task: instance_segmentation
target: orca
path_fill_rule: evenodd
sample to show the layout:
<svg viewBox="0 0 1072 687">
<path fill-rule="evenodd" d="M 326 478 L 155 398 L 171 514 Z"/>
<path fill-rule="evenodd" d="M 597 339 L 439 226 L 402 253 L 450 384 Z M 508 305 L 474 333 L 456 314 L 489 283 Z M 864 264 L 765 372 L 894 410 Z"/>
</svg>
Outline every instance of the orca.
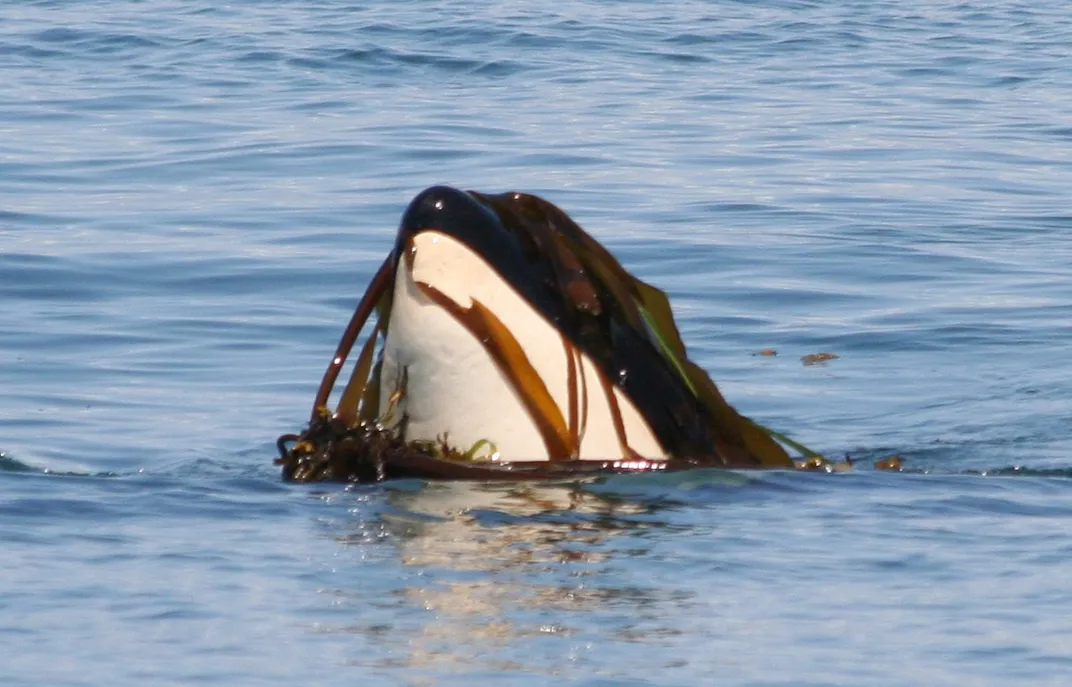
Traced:
<svg viewBox="0 0 1072 687">
<path fill-rule="evenodd" d="M 308 431 L 279 438 L 285 476 L 295 479 L 381 479 L 393 476 L 502 478 L 550 477 L 605 472 L 673 470 L 697 467 L 750 468 L 793 468 L 793 461 L 769 431 L 741 415 L 725 401 L 712 379 L 689 359 L 665 293 L 636 278 L 561 209 L 537 196 L 515 192 L 488 194 L 436 185 L 418 194 L 403 213 L 392 249 L 363 295 L 321 382 Z M 347 358 L 373 314 L 375 318 L 334 410 L 328 408 L 329 398 Z"/>
</svg>

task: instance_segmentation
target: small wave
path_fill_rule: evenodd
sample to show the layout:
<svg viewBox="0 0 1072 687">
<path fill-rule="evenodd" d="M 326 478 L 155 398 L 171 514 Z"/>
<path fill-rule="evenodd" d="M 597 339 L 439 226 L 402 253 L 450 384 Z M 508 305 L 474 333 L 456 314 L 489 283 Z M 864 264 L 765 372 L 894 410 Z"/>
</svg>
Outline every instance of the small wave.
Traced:
<svg viewBox="0 0 1072 687">
<path fill-rule="evenodd" d="M 0 473 L 29 473 L 47 475 L 84 477 L 116 477 L 118 473 L 93 471 L 82 466 L 63 466 L 39 465 L 17 459 L 7 453 L 0 452 Z"/>
<path fill-rule="evenodd" d="M 463 73 L 486 76 L 508 76 L 524 70 L 526 66 L 514 60 L 505 59 L 493 60 L 432 53 L 400 51 L 378 46 L 359 49 L 337 49 L 317 55 L 306 55 L 288 60 L 291 65 L 304 68 L 329 69 L 350 64 L 354 64 L 381 69 L 385 67 L 431 69 L 454 73 Z"/>
<path fill-rule="evenodd" d="M 162 46 L 160 42 L 142 35 L 117 33 L 106 33 L 66 28 L 51 28 L 39 32 L 32 37 L 38 42 L 55 45 L 68 45 L 86 48 L 89 52 L 98 54 L 113 53 L 128 49 L 144 47 L 157 47 Z"/>
<path fill-rule="evenodd" d="M 22 462 L 12 457 L 5 453 L 0 453 L 0 472 L 40 472 L 40 469 Z"/>
<path fill-rule="evenodd" d="M 1018 465 L 989 469 L 963 471 L 958 474 L 975 475 L 984 477 L 997 476 L 1003 477 L 1008 476 L 1036 477 L 1066 479 L 1072 479 L 1072 468 L 1034 468 Z"/>
</svg>

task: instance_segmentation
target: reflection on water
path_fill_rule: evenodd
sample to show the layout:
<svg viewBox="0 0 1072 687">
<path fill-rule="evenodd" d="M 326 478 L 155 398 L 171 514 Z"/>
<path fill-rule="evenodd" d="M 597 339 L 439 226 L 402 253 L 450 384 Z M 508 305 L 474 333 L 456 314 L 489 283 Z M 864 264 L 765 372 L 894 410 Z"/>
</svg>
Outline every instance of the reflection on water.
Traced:
<svg viewBox="0 0 1072 687">
<path fill-rule="evenodd" d="M 689 595 L 668 590 L 661 579 L 639 579 L 632 573 L 638 558 L 648 556 L 647 532 L 665 527 L 657 513 L 665 506 L 594 493 L 581 484 L 511 484 L 435 483 L 388 491 L 374 512 L 371 498 L 350 511 L 356 518 L 329 535 L 366 558 L 370 547 L 389 547 L 401 570 L 400 583 L 387 597 L 375 600 L 383 617 L 375 622 L 334 628 L 374 638 L 386 657 L 355 659 L 355 663 L 368 666 L 405 666 L 417 669 L 457 670 L 479 668 L 531 672 L 560 672 L 564 666 L 584 662 L 610 624 L 617 639 L 637 643 L 674 633 L 659 623 L 671 616 L 665 605 L 687 603 Z M 334 591 L 338 595 L 369 598 L 358 589 Z M 368 610 L 354 602 L 355 615 Z M 618 563 L 628 556 L 629 569 Z"/>
<path fill-rule="evenodd" d="M 1035 607 L 1041 590 L 1062 597 L 1061 557 L 1054 554 L 1053 530 L 1072 515 L 1063 478 L 901 473 L 861 469 L 849 473 L 743 472 L 704 470 L 671 474 L 609 477 L 583 484 L 497 484 L 400 482 L 324 492 L 328 507 L 316 509 L 322 532 L 336 547 L 332 573 L 320 590 L 332 610 L 316 613 L 316 631 L 345 641 L 347 663 L 393 684 L 443 684 L 454 676 L 468 684 L 547 684 L 548 676 L 593 685 L 703 684 L 699 676 L 719 675 L 726 684 L 786 684 L 785 675 L 819 675 L 840 661 L 865 666 L 871 679 L 852 684 L 889 684 L 892 675 L 923 684 L 900 672 L 910 656 L 916 657 L 920 633 L 947 622 L 951 609 L 972 609 L 960 623 L 978 634 L 942 629 L 934 641 L 954 652 L 995 645 L 1047 660 L 1055 651 L 986 625 L 995 612 L 1013 617 L 1029 606 L 1056 623 L 1065 616 Z M 911 665 L 920 675 L 957 676 L 937 652 Z M 1012 654 L 987 654 L 996 669 Z"/>
</svg>

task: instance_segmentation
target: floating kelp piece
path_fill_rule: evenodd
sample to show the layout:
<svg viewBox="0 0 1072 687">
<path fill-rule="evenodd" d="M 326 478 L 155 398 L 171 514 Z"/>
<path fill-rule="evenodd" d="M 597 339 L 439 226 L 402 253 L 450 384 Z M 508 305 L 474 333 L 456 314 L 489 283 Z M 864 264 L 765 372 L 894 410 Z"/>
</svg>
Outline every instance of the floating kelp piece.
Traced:
<svg viewBox="0 0 1072 687">
<path fill-rule="evenodd" d="M 877 470 L 900 471 L 904 470 L 904 461 L 899 455 L 892 455 L 888 457 L 874 462 L 874 468 Z"/>
<path fill-rule="evenodd" d="M 830 473 L 839 472 L 846 472 L 854 469 L 854 463 L 851 458 L 847 457 L 842 461 L 837 461 L 831 460 L 819 455 L 814 455 L 807 458 L 794 461 L 794 466 L 797 470 L 806 471 L 818 471 Z"/>
<path fill-rule="evenodd" d="M 362 297 L 319 387 L 309 428 L 300 435 L 284 435 L 279 441 L 284 478 L 295 480 L 375 481 L 399 476 L 492 479 L 546 478 L 625 471 L 659 471 L 706 467 L 793 469 L 794 464 L 778 440 L 810 456 L 815 453 L 737 413 L 705 372 L 689 360 L 664 293 L 629 274 L 608 251 L 552 203 L 520 192 L 490 195 L 436 186 L 417 195 L 403 215 L 393 248 Z M 377 319 L 365 339 L 333 413 L 326 407 L 337 377 L 373 313 Z"/>
<path fill-rule="evenodd" d="M 803 365 L 808 366 L 820 365 L 832 360 L 840 358 L 840 356 L 836 354 L 825 352 L 821 352 L 817 353 L 805 355 L 801 359 Z"/>
</svg>

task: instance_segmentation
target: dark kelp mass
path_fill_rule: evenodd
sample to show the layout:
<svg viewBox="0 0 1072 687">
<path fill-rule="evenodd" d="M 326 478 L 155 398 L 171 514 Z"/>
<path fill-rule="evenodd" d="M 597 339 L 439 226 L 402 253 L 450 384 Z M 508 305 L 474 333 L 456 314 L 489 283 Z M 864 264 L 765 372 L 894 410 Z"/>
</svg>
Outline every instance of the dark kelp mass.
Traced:
<svg viewBox="0 0 1072 687">
<path fill-rule="evenodd" d="M 435 186 L 419 194 L 404 212 L 393 249 L 373 278 L 344 333 L 316 395 L 309 427 L 302 434 L 279 437 L 280 463 L 286 479 L 372 481 L 401 476 L 492 479 L 547 478 L 608 472 L 722 467 L 729 468 L 792 468 L 795 464 L 778 441 L 804 452 L 810 467 L 826 463 L 803 447 L 739 414 L 722 396 L 713 380 L 689 359 L 664 292 L 630 275 L 608 251 L 556 206 L 536 196 L 513 192 L 495 195 Z M 453 446 L 450 427 L 423 437 L 410 436 L 418 401 L 411 392 L 427 380 L 412 375 L 436 376 L 434 365 L 406 365 L 413 338 L 445 318 L 473 342 L 494 373 L 474 367 L 473 375 L 495 376 L 512 391 L 539 441 L 540 460 L 498 452 L 504 437 L 485 437 Z M 533 313 L 530 333 L 506 325 L 520 317 L 515 310 L 497 312 L 475 295 L 457 296 L 467 276 L 450 272 L 452 264 L 486 266 L 490 271 L 479 288 L 511 292 Z M 594 434 L 595 412 L 606 412 L 620 453 L 582 458 L 586 432 Z M 326 407 L 336 379 L 372 314 L 376 320 L 364 342 L 334 412 Z M 564 379 L 550 379 L 538 369 L 546 348 L 553 348 Z M 649 432 L 663 455 L 644 455 L 633 448 L 636 437 Z M 458 400 L 470 393 L 468 383 L 455 388 Z M 449 350 L 443 351 L 443 365 L 454 364 Z M 489 419 L 505 410 L 486 408 Z M 554 332 L 543 340 L 531 332 Z M 417 305 L 396 304 L 401 297 Z"/>
</svg>

